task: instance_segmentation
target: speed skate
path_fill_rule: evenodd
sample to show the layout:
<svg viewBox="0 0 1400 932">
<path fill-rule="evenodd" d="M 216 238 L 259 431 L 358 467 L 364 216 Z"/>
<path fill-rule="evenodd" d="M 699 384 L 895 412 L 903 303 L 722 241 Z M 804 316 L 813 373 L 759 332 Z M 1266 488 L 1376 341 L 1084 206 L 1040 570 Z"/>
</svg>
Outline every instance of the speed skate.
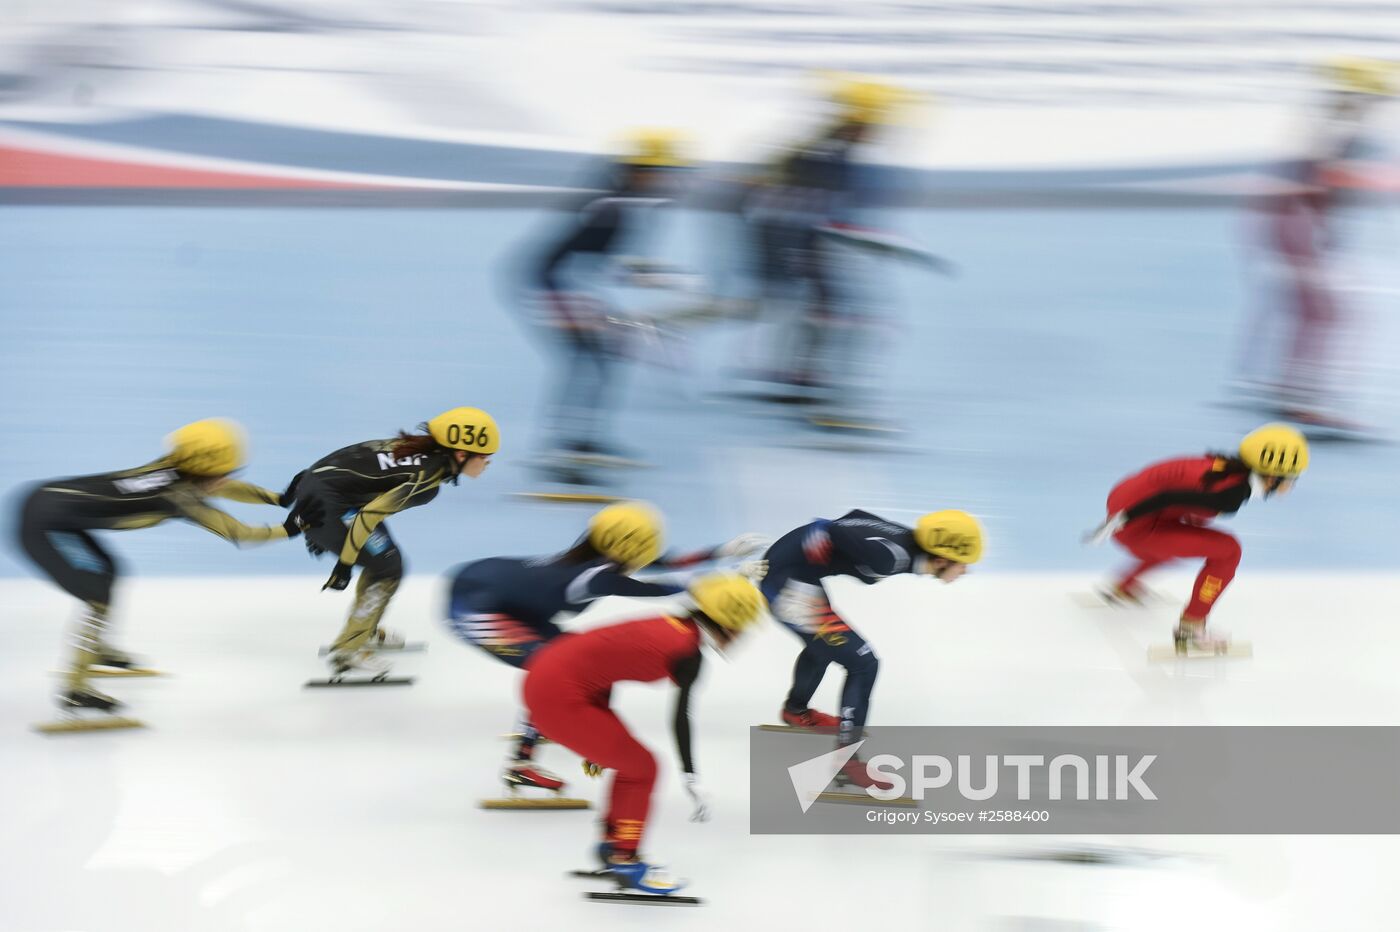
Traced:
<svg viewBox="0 0 1400 932">
<path fill-rule="evenodd" d="M 575 810 L 592 808 L 587 800 L 566 797 L 562 795 L 566 784 L 558 776 L 536 765 L 527 758 L 511 762 L 500 776 L 508 791 L 505 797 L 484 799 L 479 804 L 481 809 L 502 810 Z M 521 791 L 527 789 L 543 791 L 547 796 L 523 796 Z"/>
<path fill-rule="evenodd" d="M 60 734 L 140 728 L 145 727 L 143 722 L 132 718 L 116 715 L 116 710 L 121 709 L 123 704 L 113 698 L 87 690 L 65 692 L 59 696 L 60 709 L 57 718 L 50 721 L 37 723 L 32 726 L 33 730 L 45 734 Z"/>
<path fill-rule="evenodd" d="M 1154 645 L 1148 648 L 1148 660 L 1154 662 L 1191 661 L 1209 659 L 1241 659 L 1253 657 L 1251 642 L 1231 642 L 1218 648 L 1206 649 L 1193 645 L 1179 646 L 1174 644 L 1162 645 Z"/>
<path fill-rule="evenodd" d="M 691 896 L 675 894 L 637 892 L 628 888 L 624 879 L 608 868 L 600 868 L 595 870 L 575 870 L 570 873 L 570 877 L 606 881 L 617 885 L 620 889 L 613 891 L 591 891 L 584 894 L 585 899 L 597 902 L 608 902 L 671 906 L 696 906 L 704 903 L 701 899 Z"/>
<path fill-rule="evenodd" d="M 132 718 L 107 714 L 94 715 L 89 717 L 73 714 L 63 714 L 51 721 L 36 723 L 31 727 L 34 731 L 44 734 L 62 734 L 113 730 L 136 729 L 146 727 L 144 722 Z"/>
</svg>

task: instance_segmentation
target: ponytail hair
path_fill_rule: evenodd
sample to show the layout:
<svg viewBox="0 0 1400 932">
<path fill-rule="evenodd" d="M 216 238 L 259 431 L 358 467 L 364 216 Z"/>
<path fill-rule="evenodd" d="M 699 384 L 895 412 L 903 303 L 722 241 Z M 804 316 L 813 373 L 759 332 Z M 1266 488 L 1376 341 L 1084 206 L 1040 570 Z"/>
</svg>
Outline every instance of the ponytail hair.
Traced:
<svg viewBox="0 0 1400 932">
<path fill-rule="evenodd" d="M 396 458 L 401 458 L 427 454 L 439 451 L 441 447 L 433 437 L 425 432 L 412 434 L 399 430 L 391 448 L 392 455 Z M 427 425 L 420 425 L 421 429 Z"/>
</svg>

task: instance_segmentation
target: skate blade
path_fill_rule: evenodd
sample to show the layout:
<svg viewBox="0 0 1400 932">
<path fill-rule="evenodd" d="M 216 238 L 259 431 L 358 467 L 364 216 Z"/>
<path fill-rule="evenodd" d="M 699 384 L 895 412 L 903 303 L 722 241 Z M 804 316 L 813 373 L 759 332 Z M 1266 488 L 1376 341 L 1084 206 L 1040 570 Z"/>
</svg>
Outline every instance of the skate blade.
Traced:
<svg viewBox="0 0 1400 932">
<path fill-rule="evenodd" d="M 808 419 L 809 424 L 815 427 L 828 430 L 849 431 L 855 433 L 872 433 L 895 434 L 901 433 L 899 428 L 872 422 L 866 422 L 833 416 L 813 416 Z"/>
<path fill-rule="evenodd" d="M 778 733 L 799 734 L 816 734 L 833 736 L 839 733 L 839 729 L 835 727 L 827 728 L 813 728 L 780 724 L 762 724 L 755 727 L 762 731 Z"/>
<path fill-rule="evenodd" d="M 672 894 L 658 894 L 615 892 L 591 892 L 583 895 L 586 899 L 601 902 L 636 903 L 654 905 L 681 906 L 691 906 L 700 905 L 703 901 L 695 897 Z"/>
<path fill-rule="evenodd" d="M 817 795 L 816 801 L 825 803 L 862 805 L 874 807 L 886 807 L 913 808 L 917 806 L 917 802 L 911 797 L 900 797 L 888 800 L 880 800 L 862 792 L 827 791 Z"/>
<path fill-rule="evenodd" d="M 591 803 L 587 800 L 563 797 L 521 798 L 506 798 L 483 799 L 479 803 L 479 808 L 489 810 L 582 810 L 591 809 Z"/>
<path fill-rule="evenodd" d="M 643 461 L 611 456 L 604 454 L 574 454 L 562 457 L 558 460 L 567 468 L 571 466 L 587 468 L 622 469 L 647 469 L 652 468 L 650 464 Z"/>
<path fill-rule="evenodd" d="M 1174 646 L 1155 645 L 1148 648 L 1148 660 L 1154 662 L 1163 662 L 1214 659 L 1240 659 L 1252 657 L 1252 645 L 1247 642 L 1231 643 L 1226 651 L 1219 653 L 1201 650 L 1189 650 L 1185 653 L 1178 653 Z"/>
<path fill-rule="evenodd" d="M 167 676 L 168 674 L 162 671 L 150 668 L 136 667 L 121 668 L 117 667 L 94 667 L 87 670 L 87 675 L 91 677 L 119 678 L 126 677 L 150 677 Z"/>
<path fill-rule="evenodd" d="M 45 734 L 60 734 L 97 731 L 142 728 L 146 727 L 144 723 L 135 719 L 117 716 L 106 716 L 101 718 L 74 718 L 36 724 L 32 726 L 34 731 Z"/>
<path fill-rule="evenodd" d="M 515 493 L 516 497 L 524 499 L 549 503 L 566 504 L 608 504 L 623 500 L 623 495 L 598 492 L 580 492 L 523 492 Z"/>
<path fill-rule="evenodd" d="M 1149 598 L 1136 603 L 1111 599 L 1096 592 L 1075 592 L 1070 594 L 1071 600 L 1084 608 L 1120 611 L 1139 611 L 1148 610 L 1159 604 L 1159 600 Z"/>
<path fill-rule="evenodd" d="M 864 436 L 852 433 L 841 434 L 823 433 L 779 443 L 776 445 L 789 449 L 835 453 L 841 454 L 906 455 L 917 453 L 917 449 L 908 445 L 880 439 L 873 435 Z"/>
<path fill-rule="evenodd" d="M 331 678 L 323 680 L 309 680 L 304 684 L 304 688 L 329 687 L 378 686 L 405 686 L 414 684 L 414 677 L 378 677 L 376 678 Z"/>
<path fill-rule="evenodd" d="M 407 642 L 401 646 L 363 646 L 354 650 L 374 653 L 410 653 L 426 651 L 427 646 L 425 642 Z M 318 649 L 318 656 L 326 656 L 332 652 L 332 648 L 328 646 L 323 646 Z"/>
</svg>

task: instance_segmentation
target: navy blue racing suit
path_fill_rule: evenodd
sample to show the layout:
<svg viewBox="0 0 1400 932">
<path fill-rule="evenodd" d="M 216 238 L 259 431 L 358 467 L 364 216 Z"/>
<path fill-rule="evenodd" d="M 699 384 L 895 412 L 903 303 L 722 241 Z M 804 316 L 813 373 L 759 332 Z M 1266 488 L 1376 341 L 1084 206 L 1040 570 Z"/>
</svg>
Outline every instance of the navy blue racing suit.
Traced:
<svg viewBox="0 0 1400 932">
<path fill-rule="evenodd" d="M 577 613 L 604 596 L 665 597 L 684 591 L 682 586 L 638 580 L 625 575 L 618 563 L 599 557 L 586 561 L 566 560 L 562 554 L 528 558 L 491 557 L 466 564 L 453 571 L 446 622 L 453 634 L 515 667 L 524 669 L 532 656 L 543 645 L 563 632 L 553 620 L 560 612 Z M 539 734 L 528 721 L 522 723 L 516 759 L 529 760 Z M 656 562 L 658 567 L 685 567 L 699 561 L 700 555 Z"/>
<path fill-rule="evenodd" d="M 767 551 L 768 572 L 761 587 L 774 617 L 805 643 L 795 663 L 792 685 L 784 709 L 795 714 L 806 710 L 830 663 L 845 667 L 847 674 L 840 699 L 840 745 L 857 740 L 864 728 L 879 664 L 871 646 L 832 608 L 821 582 L 829 576 L 853 576 L 867 585 L 890 576 L 913 571 L 917 546 L 910 528 L 857 509 L 835 519 L 818 519 L 784 535 Z"/>
</svg>

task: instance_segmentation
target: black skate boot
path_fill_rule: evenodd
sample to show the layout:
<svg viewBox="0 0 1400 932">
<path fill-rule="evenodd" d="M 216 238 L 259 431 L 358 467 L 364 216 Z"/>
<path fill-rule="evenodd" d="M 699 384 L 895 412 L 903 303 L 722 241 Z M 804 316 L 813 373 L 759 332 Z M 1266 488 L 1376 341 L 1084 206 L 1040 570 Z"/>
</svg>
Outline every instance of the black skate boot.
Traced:
<svg viewBox="0 0 1400 932">
<path fill-rule="evenodd" d="M 123 703 L 111 697 L 91 689 L 84 688 L 70 689 L 60 693 L 55 699 L 61 710 L 75 712 L 85 709 L 104 712 L 113 713 L 123 707 Z"/>
</svg>

